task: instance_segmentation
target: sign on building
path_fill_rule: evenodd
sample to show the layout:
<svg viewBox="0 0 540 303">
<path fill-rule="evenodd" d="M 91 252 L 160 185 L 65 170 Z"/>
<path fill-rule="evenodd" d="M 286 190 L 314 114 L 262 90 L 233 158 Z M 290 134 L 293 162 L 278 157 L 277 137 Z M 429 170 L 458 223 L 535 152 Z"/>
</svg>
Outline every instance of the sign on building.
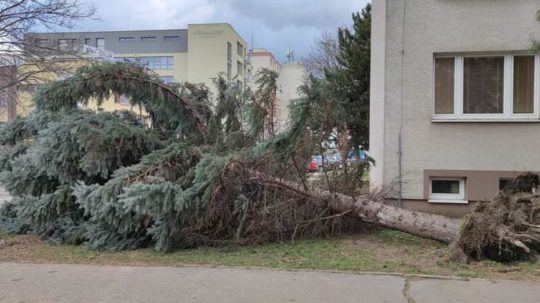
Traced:
<svg viewBox="0 0 540 303">
<path fill-rule="evenodd" d="M 104 49 L 102 49 L 94 47 L 87 45 L 83 45 L 82 49 L 82 53 L 89 58 L 99 61 L 107 61 L 111 62 L 114 61 L 113 53 Z"/>
</svg>

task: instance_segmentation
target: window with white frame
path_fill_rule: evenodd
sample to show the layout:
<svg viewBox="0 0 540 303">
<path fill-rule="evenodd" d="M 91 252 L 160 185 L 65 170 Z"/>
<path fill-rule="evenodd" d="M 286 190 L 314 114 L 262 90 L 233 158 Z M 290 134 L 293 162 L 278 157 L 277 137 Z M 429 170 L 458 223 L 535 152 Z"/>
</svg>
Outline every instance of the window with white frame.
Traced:
<svg viewBox="0 0 540 303">
<path fill-rule="evenodd" d="M 465 200 L 465 178 L 441 177 L 430 177 L 430 185 L 429 202 L 436 203 L 467 203 Z"/>
<path fill-rule="evenodd" d="M 539 111 L 540 63 L 539 56 L 525 54 L 521 55 L 509 55 L 462 56 L 453 56 L 435 57 L 434 67 L 435 81 L 434 93 L 435 97 L 434 120 L 484 120 L 488 121 L 507 120 L 540 120 Z"/>
</svg>

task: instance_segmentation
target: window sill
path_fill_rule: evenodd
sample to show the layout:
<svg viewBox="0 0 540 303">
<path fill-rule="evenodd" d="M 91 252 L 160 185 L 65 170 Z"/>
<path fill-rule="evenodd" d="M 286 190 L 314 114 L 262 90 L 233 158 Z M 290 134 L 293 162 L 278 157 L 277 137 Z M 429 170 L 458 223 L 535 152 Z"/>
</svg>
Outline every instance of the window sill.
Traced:
<svg viewBox="0 0 540 303">
<path fill-rule="evenodd" d="M 437 199 L 430 199 L 429 198 L 428 203 L 441 204 L 468 204 L 468 201 L 466 200 L 459 200 L 443 199 L 445 200 Z"/>
<path fill-rule="evenodd" d="M 538 117 L 481 117 L 475 116 L 477 117 L 441 116 L 432 116 L 432 123 L 463 123 L 467 122 L 480 123 L 500 123 L 498 122 L 505 123 L 540 123 L 540 118 Z"/>
</svg>

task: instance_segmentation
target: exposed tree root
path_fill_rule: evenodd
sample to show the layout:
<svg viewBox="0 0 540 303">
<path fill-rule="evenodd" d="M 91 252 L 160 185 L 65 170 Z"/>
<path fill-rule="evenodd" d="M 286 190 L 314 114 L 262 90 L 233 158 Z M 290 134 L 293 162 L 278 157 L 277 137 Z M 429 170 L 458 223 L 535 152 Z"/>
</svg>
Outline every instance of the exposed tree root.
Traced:
<svg viewBox="0 0 540 303">
<path fill-rule="evenodd" d="M 540 251 L 540 195 L 531 193 L 539 183 L 539 178 L 536 174 L 527 173 L 517 178 L 495 197 L 491 201 L 478 203 L 476 208 L 466 219 L 459 236 L 452 248 L 452 259 L 462 261 L 472 259 L 476 260 L 485 258 L 503 262 L 534 259 Z"/>
</svg>

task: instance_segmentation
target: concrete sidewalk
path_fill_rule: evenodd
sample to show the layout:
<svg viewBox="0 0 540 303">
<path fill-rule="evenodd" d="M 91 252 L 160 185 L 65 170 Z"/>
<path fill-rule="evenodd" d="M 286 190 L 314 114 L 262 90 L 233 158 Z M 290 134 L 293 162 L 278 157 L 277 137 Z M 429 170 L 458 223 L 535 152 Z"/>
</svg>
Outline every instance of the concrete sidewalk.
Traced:
<svg viewBox="0 0 540 303">
<path fill-rule="evenodd" d="M 76 265 L 55 265 L 0 263 L 0 302 L 201 302 L 356 302 L 474 302 L 479 303 L 512 302 L 531 303 L 540 301 L 540 283 L 504 281 L 493 282 L 481 280 L 464 281 L 450 280 L 406 278 L 397 276 L 371 275 L 302 271 L 257 270 L 247 269 L 190 267 L 132 267 Z"/>
</svg>

